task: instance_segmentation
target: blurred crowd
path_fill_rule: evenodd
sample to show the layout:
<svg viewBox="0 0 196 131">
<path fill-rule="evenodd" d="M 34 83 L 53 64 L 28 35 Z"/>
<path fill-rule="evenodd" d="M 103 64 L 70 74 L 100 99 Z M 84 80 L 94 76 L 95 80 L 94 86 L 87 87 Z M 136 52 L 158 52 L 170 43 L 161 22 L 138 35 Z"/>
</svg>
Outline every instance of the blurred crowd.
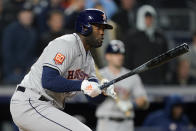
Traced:
<svg viewBox="0 0 196 131">
<path fill-rule="evenodd" d="M 104 56 L 104 50 L 108 42 L 113 39 L 117 39 L 122 40 L 125 44 L 126 51 L 125 60 L 125 67 L 132 69 L 142 64 L 148 60 L 184 42 L 189 42 L 190 48 L 190 53 L 168 64 L 141 74 L 141 78 L 145 85 L 160 85 L 164 84 L 177 85 L 188 85 L 196 83 L 196 63 L 194 59 L 196 56 L 196 33 L 189 31 L 188 41 L 181 41 L 181 43 L 175 43 L 175 39 L 171 39 L 171 35 L 166 32 L 167 27 L 160 24 L 161 22 L 164 23 L 163 17 L 160 17 L 160 8 L 172 8 L 172 4 L 169 0 L 156 2 L 151 1 L 133 0 L 0 0 L 0 78 L 0 84 L 15 84 L 19 83 L 29 69 L 50 41 L 64 34 L 73 33 L 74 31 L 75 20 L 77 16 L 78 12 L 86 8 L 97 8 L 106 12 L 108 18 L 108 22 L 114 26 L 114 30 L 105 32 L 105 38 L 103 47 L 92 51 L 95 57 L 95 61 L 98 67 L 101 68 L 106 65 L 106 61 L 103 60 Z M 195 3 L 191 0 L 182 2 L 176 4 L 174 0 L 173 2 L 174 7 L 179 6 L 176 8 L 187 8 L 194 12 Z M 171 25 L 170 29 L 178 25 Z M 190 5 L 192 5 L 192 10 L 191 10 Z"/>
</svg>

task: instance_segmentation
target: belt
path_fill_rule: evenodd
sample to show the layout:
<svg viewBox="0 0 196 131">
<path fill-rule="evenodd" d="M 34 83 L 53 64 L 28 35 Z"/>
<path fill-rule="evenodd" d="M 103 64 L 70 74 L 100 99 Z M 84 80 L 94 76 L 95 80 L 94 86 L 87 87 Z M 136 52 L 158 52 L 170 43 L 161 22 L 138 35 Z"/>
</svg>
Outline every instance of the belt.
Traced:
<svg viewBox="0 0 196 131">
<path fill-rule="evenodd" d="M 25 92 L 26 88 L 21 86 L 18 86 L 17 89 L 17 91 L 24 92 Z M 42 95 L 41 96 L 38 100 L 44 101 L 48 102 L 49 100 L 45 97 Z"/>
<path fill-rule="evenodd" d="M 112 117 L 108 117 L 107 119 L 111 120 L 111 121 L 115 121 L 120 122 L 127 120 L 133 120 L 133 118 L 118 118 Z M 106 119 L 106 118 L 105 117 L 101 117 L 101 119 Z"/>
</svg>

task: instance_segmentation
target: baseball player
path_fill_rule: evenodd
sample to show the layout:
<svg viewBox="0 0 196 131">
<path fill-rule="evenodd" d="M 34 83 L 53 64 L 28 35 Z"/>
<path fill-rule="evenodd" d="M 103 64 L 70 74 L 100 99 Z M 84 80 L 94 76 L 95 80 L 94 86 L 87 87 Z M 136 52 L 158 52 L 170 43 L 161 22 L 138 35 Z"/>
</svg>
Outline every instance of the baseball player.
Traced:
<svg viewBox="0 0 196 131">
<path fill-rule="evenodd" d="M 143 87 L 143 85 L 139 75 L 134 75 L 130 77 L 119 82 L 114 85 L 115 86 L 115 90 L 117 94 L 118 99 L 115 100 L 108 97 L 104 101 L 98 108 L 96 112 L 96 115 L 98 119 L 97 127 L 97 131 L 133 131 L 134 129 L 134 124 L 133 120 L 134 116 L 134 111 L 132 111 L 136 108 L 146 108 L 148 105 L 147 97 L 146 92 Z M 122 68 L 125 51 L 124 45 L 122 41 L 118 40 L 112 40 L 106 49 L 106 53 L 105 56 L 107 63 L 108 61 L 108 66 L 107 66 L 100 70 L 100 74 L 109 80 L 115 79 L 117 77 L 127 73 L 129 70 L 123 67 Z"/>
<path fill-rule="evenodd" d="M 102 44 L 104 33 L 104 29 L 112 29 L 113 27 L 107 23 L 105 13 L 99 10 L 95 9 L 87 9 L 80 12 L 76 21 L 76 33 L 64 35 L 50 42 L 47 47 L 46 47 L 37 61 L 31 68 L 28 74 L 27 74 L 19 85 L 17 85 L 16 91 L 12 97 L 10 105 L 10 109 L 13 120 L 18 127 L 20 131 L 91 131 L 91 129 L 79 121 L 75 118 L 67 114 L 60 110 L 64 108 L 64 102 L 80 91 L 87 95 L 91 97 L 96 97 L 102 93 L 98 86 L 100 85 L 95 75 L 94 66 L 94 61 L 90 53 L 89 49 L 94 48 L 100 47 Z M 115 97 L 114 87 L 111 86 L 104 90 L 104 94 Z"/>
</svg>

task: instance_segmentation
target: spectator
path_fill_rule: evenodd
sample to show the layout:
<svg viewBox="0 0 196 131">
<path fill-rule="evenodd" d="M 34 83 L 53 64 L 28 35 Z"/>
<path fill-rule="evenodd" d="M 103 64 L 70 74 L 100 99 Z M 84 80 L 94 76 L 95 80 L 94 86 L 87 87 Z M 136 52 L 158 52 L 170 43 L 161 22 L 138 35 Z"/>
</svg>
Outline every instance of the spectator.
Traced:
<svg viewBox="0 0 196 131">
<path fill-rule="evenodd" d="M 49 14 L 50 11 L 55 10 L 63 11 L 64 10 L 61 6 L 61 0 L 49 0 L 49 4 L 45 7 L 44 6 L 41 12 L 37 17 L 37 25 L 39 29 L 39 32 L 42 33 L 46 31 L 47 31 L 48 28 L 47 23 L 47 18 Z"/>
<path fill-rule="evenodd" d="M 73 3 L 65 10 L 65 14 L 66 18 L 65 16 L 66 22 L 66 28 L 70 30 L 74 30 L 75 28 L 75 23 L 74 21 L 76 20 L 77 16 L 81 10 L 82 11 L 85 7 L 85 0 L 73 0 Z"/>
<path fill-rule="evenodd" d="M 133 0 L 121 0 L 121 6 L 119 10 L 113 15 L 111 19 L 116 23 L 119 29 L 117 30 L 119 30 L 117 35 L 117 39 L 122 39 L 127 32 L 131 29 L 135 28 L 135 11 L 136 13 L 134 6 L 135 6 L 135 2 L 137 1 Z"/>
<path fill-rule="evenodd" d="M 152 129 L 158 129 L 155 131 L 184 131 L 187 129 L 190 124 L 188 117 L 184 114 L 184 107 L 182 99 L 182 97 L 178 95 L 171 95 L 164 101 L 166 101 L 165 108 L 154 112 L 148 115 L 143 124 L 144 127 L 148 127 Z M 185 130 L 183 130 L 184 128 Z"/>
<path fill-rule="evenodd" d="M 51 41 L 56 38 L 61 36 L 65 34 L 71 33 L 73 31 L 65 30 L 64 27 L 64 16 L 62 12 L 58 10 L 54 10 L 50 12 L 49 17 L 47 22 L 49 29 L 45 32 L 42 34 L 41 38 L 41 42 L 40 42 L 38 50 L 39 50 L 38 55 L 40 55 L 43 50 L 48 44 Z"/>
<path fill-rule="evenodd" d="M 99 3 L 103 6 L 105 13 L 106 11 L 107 17 L 109 20 L 114 14 L 115 12 L 116 14 L 117 9 L 118 9 L 114 1 L 115 0 L 86 0 L 86 8 L 91 8 L 95 7 L 96 4 Z"/>
<path fill-rule="evenodd" d="M 190 72 L 190 64 L 189 60 L 183 57 L 180 58 L 182 59 L 178 59 L 177 65 L 176 72 L 174 72 L 170 81 L 169 84 L 178 85 L 182 85 L 180 86 L 187 85 L 196 84 L 196 79 L 190 75 L 189 70 Z"/>
<path fill-rule="evenodd" d="M 168 50 L 168 45 L 166 40 L 162 33 L 157 29 L 156 24 L 156 13 L 155 9 L 151 6 L 146 5 L 141 7 L 138 11 L 137 18 L 137 26 L 138 30 L 134 31 L 130 31 L 128 35 L 126 36 L 124 40 L 127 44 L 125 45 L 127 50 L 130 50 L 126 53 L 125 62 L 125 66 L 132 69 L 137 67 L 137 66 L 141 65 L 150 59 L 159 55 L 164 52 Z M 140 75 L 144 83 L 149 85 L 156 84 L 161 84 L 165 83 L 165 80 L 167 75 L 168 69 L 167 64 L 152 70 L 145 72 Z"/>
<path fill-rule="evenodd" d="M 35 15 L 35 16 L 40 14 L 43 10 L 44 9 L 49 5 L 49 1 L 47 0 L 27 0 L 29 1 L 25 3 L 25 6 L 32 6 L 33 7 L 33 11 Z"/>
<path fill-rule="evenodd" d="M 30 66 L 33 62 L 35 56 L 36 38 L 37 38 L 35 29 L 31 26 L 33 21 L 33 15 L 31 10 L 27 9 L 23 9 L 19 12 L 18 17 L 18 21 L 16 22 L 11 23 L 5 30 L 3 36 L 3 67 L 4 79 L 4 83 L 14 84 L 19 82 L 22 78 Z"/>
<path fill-rule="evenodd" d="M 26 0 L 1 0 L 3 5 L 2 18 L 5 24 L 6 25 L 7 25 L 16 20 L 17 19 L 17 15 L 20 10 L 23 6 Z"/>
</svg>

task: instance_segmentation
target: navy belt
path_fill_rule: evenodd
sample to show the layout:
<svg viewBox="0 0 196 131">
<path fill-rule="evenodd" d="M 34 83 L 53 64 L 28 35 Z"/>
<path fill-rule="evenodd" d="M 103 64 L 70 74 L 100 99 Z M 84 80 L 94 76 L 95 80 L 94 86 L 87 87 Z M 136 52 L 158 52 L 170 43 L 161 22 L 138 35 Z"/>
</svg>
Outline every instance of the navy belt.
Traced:
<svg viewBox="0 0 196 131">
<path fill-rule="evenodd" d="M 109 118 L 104 117 L 100 117 L 100 119 L 108 119 L 112 121 L 123 122 L 121 121 L 129 120 L 133 120 L 133 118 L 122 118 L 108 117 Z"/>
<path fill-rule="evenodd" d="M 26 88 L 21 86 L 18 86 L 17 89 L 17 91 L 24 92 L 25 92 Z M 39 100 L 48 102 L 49 100 L 45 97 L 42 95 L 41 96 L 39 99 Z"/>
</svg>

